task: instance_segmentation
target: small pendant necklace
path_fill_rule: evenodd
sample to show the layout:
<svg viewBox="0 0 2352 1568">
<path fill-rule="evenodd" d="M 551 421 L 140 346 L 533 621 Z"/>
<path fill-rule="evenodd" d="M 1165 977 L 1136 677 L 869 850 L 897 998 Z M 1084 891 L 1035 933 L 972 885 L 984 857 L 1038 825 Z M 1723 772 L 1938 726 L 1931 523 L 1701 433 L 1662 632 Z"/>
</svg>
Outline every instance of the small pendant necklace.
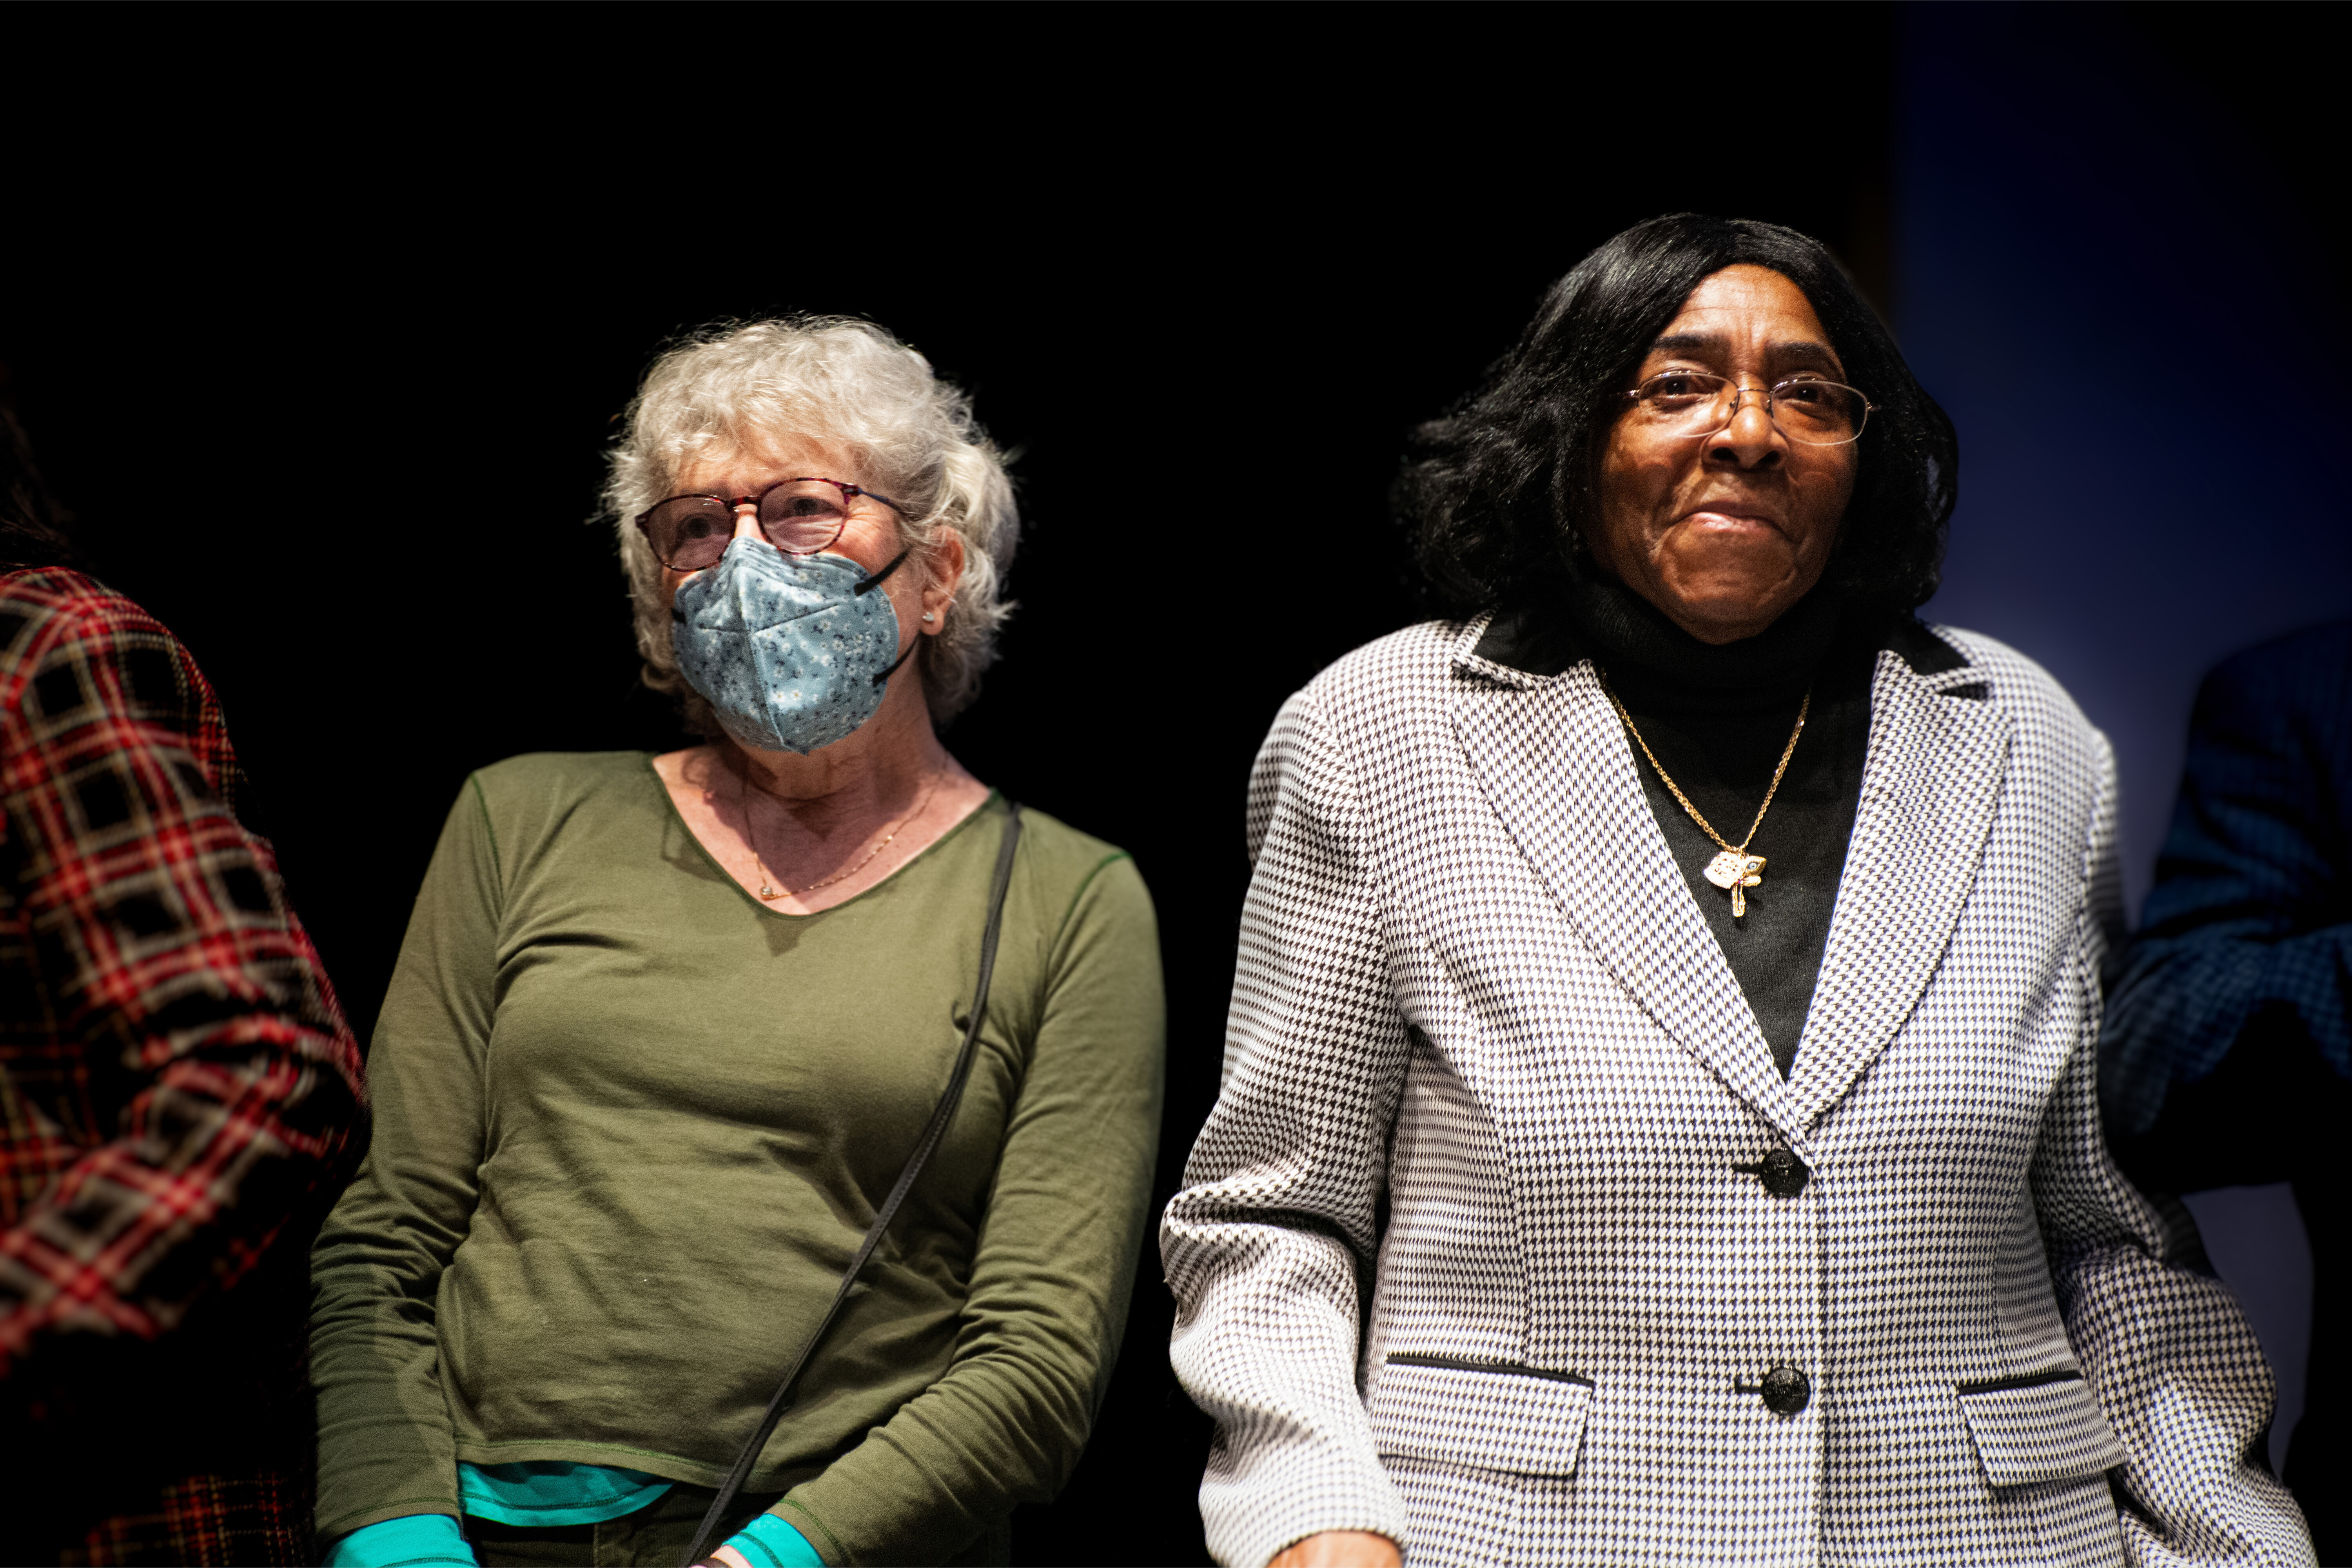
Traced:
<svg viewBox="0 0 2352 1568">
<path fill-rule="evenodd" d="M 1602 677 L 1602 689 L 1633 738 L 1667 789 L 1691 819 L 1721 849 L 1702 873 L 1712 884 L 1730 891 L 1734 918 L 1744 918 L 1746 909 L 1745 889 L 1760 886 L 1766 858 L 1748 854 L 1748 849 L 1769 810 L 1809 716 L 1811 691 L 1806 692 L 1794 728 L 1776 768 L 1765 797 L 1745 838 L 1736 847 L 1722 837 L 1675 784 L 1647 745 L 1624 706 Z"/>
<path fill-rule="evenodd" d="M 936 786 L 938 776 L 935 773 L 914 805 L 866 855 L 847 869 L 799 889 L 776 888 L 757 845 L 756 831 L 749 807 L 750 781 L 748 766 L 739 775 L 739 807 L 744 818 L 746 843 L 761 875 L 761 886 L 757 896 L 765 902 L 814 891 L 841 882 L 863 870 L 886 849 L 900 831 L 921 814 Z"/>
</svg>

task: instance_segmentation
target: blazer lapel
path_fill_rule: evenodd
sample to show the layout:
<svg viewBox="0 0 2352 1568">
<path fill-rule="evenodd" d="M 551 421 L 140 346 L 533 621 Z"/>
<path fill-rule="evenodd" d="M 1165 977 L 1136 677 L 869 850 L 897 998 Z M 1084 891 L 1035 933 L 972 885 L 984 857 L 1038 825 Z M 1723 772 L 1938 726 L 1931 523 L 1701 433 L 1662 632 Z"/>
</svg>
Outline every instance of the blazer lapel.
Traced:
<svg viewBox="0 0 2352 1568">
<path fill-rule="evenodd" d="M 1471 765 L 1497 816 L 1571 921 L 1616 979 L 1665 1031 L 1789 1138 L 1799 1138 L 1802 1126 L 1748 1003 L 1696 906 L 1643 795 L 1623 730 L 1587 660 L 1549 678 L 1511 669 L 1470 654 L 1484 623 L 1474 623 L 1455 649 L 1452 716 Z"/>
<path fill-rule="evenodd" d="M 1881 652 L 1874 683 L 1871 731 L 1857 815 L 1821 969 L 1789 1086 L 1801 1127 L 1809 1128 L 1848 1091 L 1909 1017 L 1941 960 L 1977 876 L 1999 798 L 2011 738 L 2009 715 L 1999 701 L 1944 695 L 1944 689 L 1982 680 L 1973 668 L 1922 679 L 1895 652 Z"/>
</svg>

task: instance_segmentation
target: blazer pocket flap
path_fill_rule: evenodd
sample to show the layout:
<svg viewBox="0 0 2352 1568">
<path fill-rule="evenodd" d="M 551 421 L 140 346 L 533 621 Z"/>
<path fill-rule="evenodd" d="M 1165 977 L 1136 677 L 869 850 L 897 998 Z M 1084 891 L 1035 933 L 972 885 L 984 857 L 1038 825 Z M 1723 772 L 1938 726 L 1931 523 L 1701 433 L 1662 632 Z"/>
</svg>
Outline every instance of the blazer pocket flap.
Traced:
<svg viewBox="0 0 2352 1568">
<path fill-rule="evenodd" d="M 1385 1362 L 1373 1388 L 1369 1408 L 1378 1450 L 1384 1457 L 1408 1458 L 1532 1476 L 1566 1477 L 1575 1471 L 1592 1392 L 1591 1382 L 1574 1374 L 1474 1363 L 1437 1364 L 1392 1357 Z"/>
<path fill-rule="evenodd" d="M 2094 1394 L 2078 1373 L 2004 1386 L 1962 1387 L 1958 1398 L 1989 1483 L 1996 1489 L 2092 1476 L 2124 1464 L 2128 1457 L 2105 1420 Z"/>
</svg>

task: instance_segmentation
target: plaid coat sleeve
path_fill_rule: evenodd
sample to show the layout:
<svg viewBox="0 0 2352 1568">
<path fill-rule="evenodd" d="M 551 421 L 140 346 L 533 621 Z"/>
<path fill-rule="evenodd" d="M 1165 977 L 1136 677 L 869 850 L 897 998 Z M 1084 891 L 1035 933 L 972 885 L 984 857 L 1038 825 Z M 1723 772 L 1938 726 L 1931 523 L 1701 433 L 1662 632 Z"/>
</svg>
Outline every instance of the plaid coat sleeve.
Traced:
<svg viewBox="0 0 2352 1568">
<path fill-rule="evenodd" d="M 43 1355 L 71 1336 L 164 1336 L 207 1291 L 231 1288 L 254 1267 L 309 1194 L 341 1178 L 362 1141 L 366 1107 L 359 1053 L 312 946 L 287 900 L 268 843 L 241 827 L 233 808 L 239 775 L 215 698 L 184 647 L 135 605 L 76 573 L 46 569 L 0 576 L 0 1384 L 16 1400 L 38 1404 Z"/>
</svg>

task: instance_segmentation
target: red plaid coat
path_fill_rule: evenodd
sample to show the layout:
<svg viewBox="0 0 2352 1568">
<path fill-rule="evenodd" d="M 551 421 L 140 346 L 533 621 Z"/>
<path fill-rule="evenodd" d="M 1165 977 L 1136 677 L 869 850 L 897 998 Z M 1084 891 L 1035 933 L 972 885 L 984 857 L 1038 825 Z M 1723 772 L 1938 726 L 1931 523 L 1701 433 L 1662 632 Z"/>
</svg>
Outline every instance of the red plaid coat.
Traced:
<svg viewBox="0 0 2352 1568">
<path fill-rule="evenodd" d="M 306 1542 L 299 1481 L 255 1468 L 169 1466 L 131 1490 L 107 1488 L 116 1446 L 79 1451 L 88 1434 L 157 1423 L 233 1424 L 236 1411 L 187 1409 L 187 1390 L 228 1388 L 262 1401 L 277 1369 L 181 1366 L 173 1347 L 261 1342 L 198 1331 L 269 1300 L 299 1310 L 267 1335 L 299 1334 L 299 1293 L 240 1286 L 270 1259 L 272 1242 L 340 1187 L 364 1139 L 361 1058 L 312 947 L 286 899 L 268 842 L 244 830 L 234 813 L 240 777 L 215 696 L 184 647 L 135 605 L 76 572 L 40 568 L 0 574 L 0 1397 L 17 1466 L 48 1458 L 89 1483 L 92 1505 L 53 1544 L 11 1542 L 79 1561 L 296 1561 Z M 135 1363 L 145 1385 L 127 1398 L 100 1371 Z M 137 1407 L 92 1412 L 77 1407 L 105 1400 Z M 73 1451 L 44 1455 L 45 1432 Z"/>
</svg>

